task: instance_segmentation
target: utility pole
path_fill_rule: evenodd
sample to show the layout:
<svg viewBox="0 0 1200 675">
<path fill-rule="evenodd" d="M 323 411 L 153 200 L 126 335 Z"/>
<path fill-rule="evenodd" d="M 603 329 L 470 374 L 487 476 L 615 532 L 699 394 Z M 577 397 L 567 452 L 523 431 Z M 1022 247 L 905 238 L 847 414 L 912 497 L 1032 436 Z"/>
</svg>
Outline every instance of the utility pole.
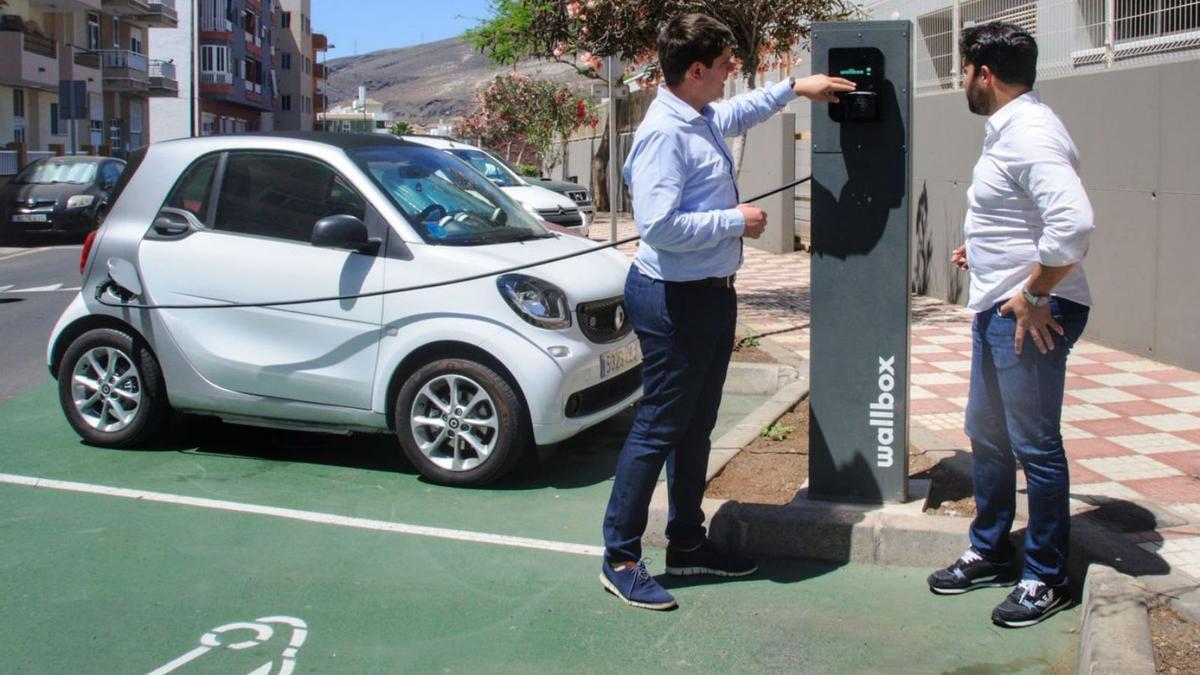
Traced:
<svg viewBox="0 0 1200 675">
<path fill-rule="evenodd" d="M 608 184 L 610 215 L 610 241 L 617 241 L 617 202 L 619 193 L 618 186 L 620 175 L 617 165 L 619 155 L 617 146 L 618 142 L 616 118 L 617 113 L 616 96 L 616 89 L 614 85 L 615 73 L 621 61 L 617 55 L 606 57 L 606 64 L 609 102 L 608 111 L 608 127 L 610 143 L 609 147 L 608 176 Z"/>
</svg>

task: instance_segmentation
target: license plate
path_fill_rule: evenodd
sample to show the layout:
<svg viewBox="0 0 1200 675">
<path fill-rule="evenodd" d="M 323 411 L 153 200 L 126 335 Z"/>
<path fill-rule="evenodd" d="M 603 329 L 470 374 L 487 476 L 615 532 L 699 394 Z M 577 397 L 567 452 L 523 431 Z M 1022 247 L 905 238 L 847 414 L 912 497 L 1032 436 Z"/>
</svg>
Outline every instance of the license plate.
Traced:
<svg viewBox="0 0 1200 675">
<path fill-rule="evenodd" d="M 12 217 L 13 222 L 47 222 L 48 219 L 46 214 L 14 214 Z"/>
<path fill-rule="evenodd" d="M 639 343 L 635 341 L 623 347 L 603 353 L 600 357 L 600 380 L 620 373 L 641 362 L 642 356 Z"/>
</svg>

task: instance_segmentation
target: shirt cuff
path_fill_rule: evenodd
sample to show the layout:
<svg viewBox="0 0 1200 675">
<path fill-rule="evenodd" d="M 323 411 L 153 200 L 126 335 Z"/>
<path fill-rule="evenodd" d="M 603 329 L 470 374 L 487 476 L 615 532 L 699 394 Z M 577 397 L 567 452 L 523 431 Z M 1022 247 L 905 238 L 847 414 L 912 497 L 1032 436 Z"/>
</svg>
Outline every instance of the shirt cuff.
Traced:
<svg viewBox="0 0 1200 675">
<path fill-rule="evenodd" d="M 1062 246 L 1043 242 L 1038 246 L 1039 262 L 1046 267 L 1062 267 L 1075 264 L 1082 262 L 1087 247 L 1085 246 L 1076 250 L 1067 250 Z"/>
<path fill-rule="evenodd" d="M 745 225 L 746 224 L 745 217 L 740 210 L 735 208 L 722 211 L 722 218 L 730 235 L 740 237 L 744 235 Z"/>
<path fill-rule="evenodd" d="M 782 108 L 792 101 L 798 98 L 791 85 L 790 80 L 785 80 L 772 85 L 768 85 L 767 89 L 778 107 Z"/>
</svg>

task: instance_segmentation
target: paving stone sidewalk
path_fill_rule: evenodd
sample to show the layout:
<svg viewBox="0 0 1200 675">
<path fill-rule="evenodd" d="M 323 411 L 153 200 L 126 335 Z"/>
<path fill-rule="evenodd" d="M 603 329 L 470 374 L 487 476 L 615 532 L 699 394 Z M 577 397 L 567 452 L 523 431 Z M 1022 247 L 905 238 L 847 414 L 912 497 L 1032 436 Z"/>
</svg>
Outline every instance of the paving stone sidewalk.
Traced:
<svg viewBox="0 0 1200 675">
<path fill-rule="evenodd" d="M 1177 570 L 1200 579 L 1200 372 L 1175 367 L 1089 341 L 1086 334 L 1070 354 L 1062 429 L 1069 460 L 1075 508 L 1088 508 L 1088 500 L 1107 498 L 1154 504 L 1158 511 L 1166 510 L 1184 524 L 1124 534 Z M 914 296 L 911 353 L 911 423 L 928 429 L 954 446 L 969 450 L 969 442 L 962 431 L 969 384 L 972 312 L 933 298 Z M 747 246 L 744 265 L 738 274 L 739 322 L 764 340 L 807 359 L 810 345 L 810 258 L 807 252 L 773 255 Z M 608 213 L 599 213 L 592 227 L 591 238 L 607 242 L 610 228 Z M 618 219 L 618 238 L 637 235 L 632 220 L 624 213 Z M 632 256 L 636 243 L 619 248 Z"/>
</svg>

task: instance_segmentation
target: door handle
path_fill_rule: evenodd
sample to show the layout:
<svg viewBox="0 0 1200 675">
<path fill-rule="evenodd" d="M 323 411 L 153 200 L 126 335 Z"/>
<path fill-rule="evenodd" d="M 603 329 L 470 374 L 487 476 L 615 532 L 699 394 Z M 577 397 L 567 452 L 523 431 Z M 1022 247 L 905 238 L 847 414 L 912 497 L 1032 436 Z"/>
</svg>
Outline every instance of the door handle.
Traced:
<svg viewBox="0 0 1200 675">
<path fill-rule="evenodd" d="M 156 233 L 166 236 L 176 236 L 184 234 L 191 228 L 185 218 L 171 214 L 160 214 L 153 222 L 152 227 Z"/>
</svg>

